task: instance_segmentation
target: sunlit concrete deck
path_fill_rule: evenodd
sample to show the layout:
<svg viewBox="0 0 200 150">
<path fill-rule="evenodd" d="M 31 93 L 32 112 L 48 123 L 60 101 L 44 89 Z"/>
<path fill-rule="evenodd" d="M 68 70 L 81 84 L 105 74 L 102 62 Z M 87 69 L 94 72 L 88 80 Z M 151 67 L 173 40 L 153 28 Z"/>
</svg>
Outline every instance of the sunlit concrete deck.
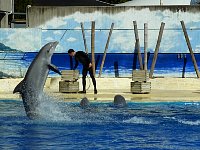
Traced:
<svg viewBox="0 0 200 150">
<path fill-rule="evenodd" d="M 60 80 L 60 78 L 48 78 L 45 87 L 45 91 L 47 94 L 52 96 L 59 100 L 64 101 L 79 101 L 81 98 L 86 97 L 91 101 L 112 101 L 116 94 L 120 94 L 124 96 L 128 100 L 136 102 L 173 102 L 181 101 L 188 102 L 200 102 L 200 79 L 194 78 L 156 78 L 150 80 L 152 89 L 150 94 L 132 94 L 130 91 L 130 86 L 131 78 L 97 78 L 98 94 L 94 95 L 93 92 L 93 85 L 91 85 L 89 91 L 88 89 L 87 94 L 80 94 L 72 93 L 74 94 L 59 93 L 58 83 Z M 18 94 L 12 94 L 14 87 L 23 79 L 0 79 L 0 99 L 21 99 Z M 80 78 L 80 91 L 82 87 Z M 90 84 L 87 80 L 87 86 Z"/>
</svg>

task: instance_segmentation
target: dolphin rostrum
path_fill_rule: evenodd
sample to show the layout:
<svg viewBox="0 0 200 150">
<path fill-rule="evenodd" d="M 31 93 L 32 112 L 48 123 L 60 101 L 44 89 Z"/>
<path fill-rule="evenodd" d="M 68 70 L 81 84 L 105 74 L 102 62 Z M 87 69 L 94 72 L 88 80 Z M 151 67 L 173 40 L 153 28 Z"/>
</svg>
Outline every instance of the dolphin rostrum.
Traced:
<svg viewBox="0 0 200 150">
<path fill-rule="evenodd" d="M 17 93 L 18 92 L 21 94 L 23 101 L 24 106 L 27 116 L 31 119 L 37 118 L 38 116 L 36 109 L 38 105 L 38 101 L 41 95 L 42 93 L 43 95 L 43 90 L 49 71 L 50 70 L 51 70 L 59 74 L 60 74 L 60 72 L 56 66 L 52 64 L 51 63 L 51 58 L 54 52 L 56 47 L 58 44 L 58 42 L 50 42 L 41 48 L 41 49 L 35 58 L 32 62 L 28 69 L 26 74 L 24 78 L 15 88 L 13 92 L 13 93 Z"/>
</svg>

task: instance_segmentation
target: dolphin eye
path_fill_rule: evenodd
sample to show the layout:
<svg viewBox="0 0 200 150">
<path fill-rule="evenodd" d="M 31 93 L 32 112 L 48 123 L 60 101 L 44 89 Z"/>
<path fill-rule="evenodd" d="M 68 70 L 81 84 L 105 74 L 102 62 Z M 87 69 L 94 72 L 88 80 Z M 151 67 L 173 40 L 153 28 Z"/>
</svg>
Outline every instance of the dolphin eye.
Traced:
<svg viewBox="0 0 200 150">
<path fill-rule="evenodd" d="M 50 47 L 47 51 L 49 54 L 50 52 L 51 51 L 53 47 Z"/>
<path fill-rule="evenodd" d="M 51 48 L 47 50 L 47 53 L 49 53 L 51 49 Z"/>
</svg>

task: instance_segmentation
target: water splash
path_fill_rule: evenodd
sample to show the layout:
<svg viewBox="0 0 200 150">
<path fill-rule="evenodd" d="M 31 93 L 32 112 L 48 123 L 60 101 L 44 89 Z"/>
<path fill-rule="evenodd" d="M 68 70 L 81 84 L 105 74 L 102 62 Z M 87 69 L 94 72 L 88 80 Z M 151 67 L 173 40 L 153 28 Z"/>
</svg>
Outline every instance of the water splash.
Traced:
<svg viewBox="0 0 200 150">
<path fill-rule="evenodd" d="M 200 124 L 200 120 L 191 121 L 191 120 L 182 119 L 178 119 L 175 117 L 163 117 L 164 119 L 173 120 L 176 122 L 187 125 L 189 125 L 194 126 L 192 125 L 199 126 Z"/>
<path fill-rule="evenodd" d="M 106 110 L 108 110 L 104 108 L 103 110 L 101 107 L 97 107 L 93 106 L 89 107 L 86 109 L 82 109 L 78 103 L 76 106 L 71 106 L 66 104 L 66 106 L 62 107 L 65 109 L 65 113 L 71 118 L 71 122 L 74 123 L 78 124 L 87 123 L 92 123 L 99 124 L 109 122 L 115 121 L 114 120 Z"/>
<path fill-rule="evenodd" d="M 199 126 L 200 124 L 200 120 L 193 121 L 187 120 L 180 120 L 182 119 L 178 120 L 178 122 L 186 125 Z"/>
<path fill-rule="evenodd" d="M 56 99 L 47 95 L 44 93 L 43 93 L 39 95 L 38 102 L 38 107 L 36 109 L 37 112 L 42 119 L 53 121 L 66 121 L 66 122 L 71 120 L 71 119 L 66 113 L 62 112 L 60 108 Z"/>
<path fill-rule="evenodd" d="M 186 103 L 185 104 L 185 105 L 198 106 L 200 105 L 200 103 L 198 102 L 188 102 Z"/>
<path fill-rule="evenodd" d="M 157 122 L 143 117 L 137 117 L 135 116 L 127 120 L 122 121 L 125 123 L 139 124 L 157 124 Z"/>
<path fill-rule="evenodd" d="M 169 117 L 165 116 L 167 117 L 163 117 L 164 119 L 175 120 L 176 120 L 176 117 Z"/>
</svg>

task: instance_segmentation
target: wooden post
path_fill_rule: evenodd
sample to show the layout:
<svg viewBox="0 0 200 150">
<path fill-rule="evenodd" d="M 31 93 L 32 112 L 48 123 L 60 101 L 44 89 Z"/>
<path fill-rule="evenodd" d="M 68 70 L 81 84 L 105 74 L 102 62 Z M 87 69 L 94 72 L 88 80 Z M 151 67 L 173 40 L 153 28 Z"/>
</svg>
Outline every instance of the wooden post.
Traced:
<svg viewBox="0 0 200 150">
<path fill-rule="evenodd" d="M 162 22 L 161 24 L 159 33 L 157 42 L 155 50 L 153 59 L 150 71 L 149 77 L 152 78 L 153 76 L 153 74 L 155 66 L 157 59 L 158 53 L 160 46 L 161 41 L 164 29 L 165 23 Z"/>
<path fill-rule="evenodd" d="M 119 76 L 119 72 L 118 61 L 115 61 L 114 64 L 115 77 L 118 78 Z"/>
<path fill-rule="evenodd" d="M 138 55 L 137 52 L 136 47 L 136 43 L 135 41 L 135 46 L 133 60 L 133 65 L 132 69 L 135 70 L 136 70 L 137 62 Z"/>
<path fill-rule="evenodd" d="M 92 62 L 93 74 L 95 77 L 96 72 L 95 67 L 95 21 L 92 21 L 91 37 L 91 48 L 92 58 Z"/>
<path fill-rule="evenodd" d="M 139 36 L 137 26 L 137 22 L 135 21 L 133 21 L 135 36 L 136 43 L 136 47 L 138 55 L 138 57 L 141 71 L 142 69 L 143 71 L 142 55 L 141 57 L 140 47 Z"/>
<path fill-rule="evenodd" d="M 185 39 L 187 43 L 188 48 L 190 52 L 192 58 L 192 62 L 193 62 L 196 73 L 198 78 L 200 78 L 200 76 L 197 63 L 194 55 L 190 41 L 188 36 L 184 22 L 185 21 L 180 21 L 181 23 L 185 38 Z"/>
<path fill-rule="evenodd" d="M 148 42 L 148 25 L 146 22 L 144 25 L 144 70 L 147 70 L 147 56 Z"/>
<path fill-rule="evenodd" d="M 85 51 L 88 55 L 88 50 L 85 36 L 84 27 L 83 23 L 81 21 L 81 26 L 83 38 L 85 50 Z"/>
<path fill-rule="evenodd" d="M 185 78 L 185 71 L 187 62 L 187 58 L 186 54 L 183 54 L 183 65 L 182 78 Z"/>
<path fill-rule="evenodd" d="M 112 23 L 109 34 L 105 48 L 103 57 L 100 69 L 99 76 L 100 77 L 101 77 L 102 71 L 104 64 L 106 56 L 106 55 L 108 48 L 110 40 L 114 26 L 114 23 Z"/>
</svg>

